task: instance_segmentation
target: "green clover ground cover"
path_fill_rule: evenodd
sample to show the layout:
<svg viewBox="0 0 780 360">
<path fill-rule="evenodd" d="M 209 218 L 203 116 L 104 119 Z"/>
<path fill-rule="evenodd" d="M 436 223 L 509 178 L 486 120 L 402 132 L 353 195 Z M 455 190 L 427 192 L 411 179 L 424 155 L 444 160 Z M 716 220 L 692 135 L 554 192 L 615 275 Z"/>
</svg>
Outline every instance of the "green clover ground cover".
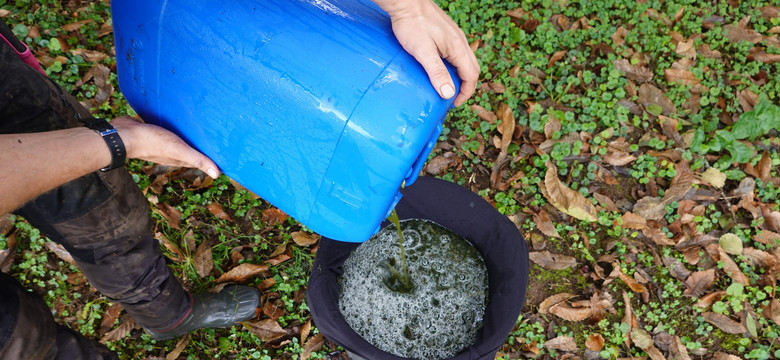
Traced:
<svg viewBox="0 0 780 360">
<path fill-rule="evenodd" d="M 463 28 L 483 68 L 477 93 L 466 105 L 454 110 L 424 172 L 458 183 L 475 191 L 515 222 L 524 233 L 532 251 L 531 282 L 524 311 L 499 354 L 499 359 L 552 358 L 574 355 L 590 359 L 647 356 L 651 358 L 733 358 L 770 359 L 779 357 L 780 307 L 776 290 L 780 259 L 780 209 L 776 200 L 780 190 L 778 125 L 780 121 L 780 21 L 778 4 L 770 1 L 616 0 L 594 1 L 550 0 L 537 1 L 441 0 L 436 2 Z M 300 225 L 223 177 L 211 183 L 195 172 L 132 162 L 128 166 L 152 205 L 157 235 L 184 285 L 197 291 L 218 287 L 218 279 L 237 268 L 257 271 L 231 275 L 233 280 L 260 287 L 264 292 L 262 315 L 244 328 L 199 331 L 179 340 L 156 342 L 137 329 L 117 307 L 92 289 L 74 267 L 53 254 L 40 234 L 19 218 L 0 243 L 12 256 L 11 272 L 41 294 L 55 310 L 58 320 L 91 337 L 104 340 L 124 358 L 339 358 L 341 350 L 318 335 L 302 299 L 317 240 Z M 50 75 L 101 116 L 110 117 L 131 112 L 116 86 L 109 5 L 102 1 L 0 1 L 0 15 L 29 44 Z"/>
</svg>

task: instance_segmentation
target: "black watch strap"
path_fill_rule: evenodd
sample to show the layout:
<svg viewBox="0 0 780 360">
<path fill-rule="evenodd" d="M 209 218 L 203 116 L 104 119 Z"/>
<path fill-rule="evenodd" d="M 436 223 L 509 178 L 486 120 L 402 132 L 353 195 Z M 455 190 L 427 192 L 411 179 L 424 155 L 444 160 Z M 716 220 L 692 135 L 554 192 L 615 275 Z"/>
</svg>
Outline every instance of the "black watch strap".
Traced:
<svg viewBox="0 0 780 360">
<path fill-rule="evenodd" d="M 104 119 L 93 118 L 84 121 L 85 126 L 90 129 L 94 130 L 100 134 L 108 146 L 111 153 L 111 163 L 107 166 L 99 170 L 104 172 L 115 169 L 124 165 L 126 157 L 126 150 L 123 142 L 117 132 L 117 130 Z"/>
</svg>

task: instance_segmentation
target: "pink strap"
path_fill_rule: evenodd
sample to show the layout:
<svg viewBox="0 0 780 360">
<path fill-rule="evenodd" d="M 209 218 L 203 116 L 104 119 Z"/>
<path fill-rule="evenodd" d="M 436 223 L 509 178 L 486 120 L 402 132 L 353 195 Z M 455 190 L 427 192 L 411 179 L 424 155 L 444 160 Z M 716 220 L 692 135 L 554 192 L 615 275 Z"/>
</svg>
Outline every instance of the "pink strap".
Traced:
<svg viewBox="0 0 780 360">
<path fill-rule="evenodd" d="M 26 44 L 22 43 L 25 48 L 25 51 L 20 53 L 16 49 L 9 40 L 5 38 L 1 33 L 0 38 L 2 38 L 17 54 L 20 58 L 22 60 L 28 65 L 34 69 L 45 75 L 46 75 L 45 71 L 42 68 L 37 60 L 34 56 L 29 48 Z"/>
</svg>

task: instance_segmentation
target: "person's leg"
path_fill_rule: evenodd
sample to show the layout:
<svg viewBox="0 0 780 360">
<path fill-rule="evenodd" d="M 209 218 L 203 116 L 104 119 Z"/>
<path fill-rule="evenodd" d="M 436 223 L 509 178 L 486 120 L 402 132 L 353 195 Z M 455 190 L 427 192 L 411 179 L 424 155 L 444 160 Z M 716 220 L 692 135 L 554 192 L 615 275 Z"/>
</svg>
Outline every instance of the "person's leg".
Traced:
<svg viewBox="0 0 780 360">
<path fill-rule="evenodd" d="M 16 211 L 54 241 L 63 245 L 71 254 L 92 285 L 112 300 L 120 303 L 139 325 L 155 332 L 157 338 L 176 336 L 201 327 L 224 327 L 246 319 L 246 315 L 259 303 L 259 294 L 252 288 L 238 287 L 218 298 L 232 313 L 222 312 L 217 320 L 199 313 L 204 306 L 193 306 L 192 298 L 181 286 L 168 268 L 158 243 L 152 236 L 152 227 L 148 202 L 125 169 L 121 168 L 106 172 L 95 172 L 65 184 L 40 196 Z M 54 130 L 84 125 L 79 121 L 92 116 L 72 96 L 50 80 L 22 62 L 5 42 L 0 42 L 0 133 L 21 133 Z M 211 301 L 206 303 L 215 305 L 213 297 L 208 297 Z"/>
<path fill-rule="evenodd" d="M 50 311 L 44 302 L 36 295 L 27 291 L 12 277 L 0 272 L 0 360 L 39 359 L 95 360 L 102 359 L 118 359 L 115 355 L 103 345 L 97 342 L 88 340 L 79 334 L 63 326 L 56 324 Z"/>
</svg>

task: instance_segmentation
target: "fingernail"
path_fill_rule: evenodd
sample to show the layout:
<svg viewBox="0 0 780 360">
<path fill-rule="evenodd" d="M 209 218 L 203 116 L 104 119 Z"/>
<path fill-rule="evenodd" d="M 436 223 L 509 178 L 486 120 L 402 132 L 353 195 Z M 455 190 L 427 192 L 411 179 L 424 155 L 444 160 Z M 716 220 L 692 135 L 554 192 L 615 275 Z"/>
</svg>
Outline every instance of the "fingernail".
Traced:
<svg viewBox="0 0 780 360">
<path fill-rule="evenodd" d="M 441 86 L 440 91 L 442 95 L 445 99 L 449 99 L 453 97 L 455 95 L 455 91 L 453 87 L 449 84 L 444 84 L 446 85 Z"/>
<path fill-rule="evenodd" d="M 207 173 L 208 173 L 209 176 L 215 179 L 219 176 L 219 172 L 215 169 L 211 168 L 213 169 L 209 169 Z"/>
</svg>

